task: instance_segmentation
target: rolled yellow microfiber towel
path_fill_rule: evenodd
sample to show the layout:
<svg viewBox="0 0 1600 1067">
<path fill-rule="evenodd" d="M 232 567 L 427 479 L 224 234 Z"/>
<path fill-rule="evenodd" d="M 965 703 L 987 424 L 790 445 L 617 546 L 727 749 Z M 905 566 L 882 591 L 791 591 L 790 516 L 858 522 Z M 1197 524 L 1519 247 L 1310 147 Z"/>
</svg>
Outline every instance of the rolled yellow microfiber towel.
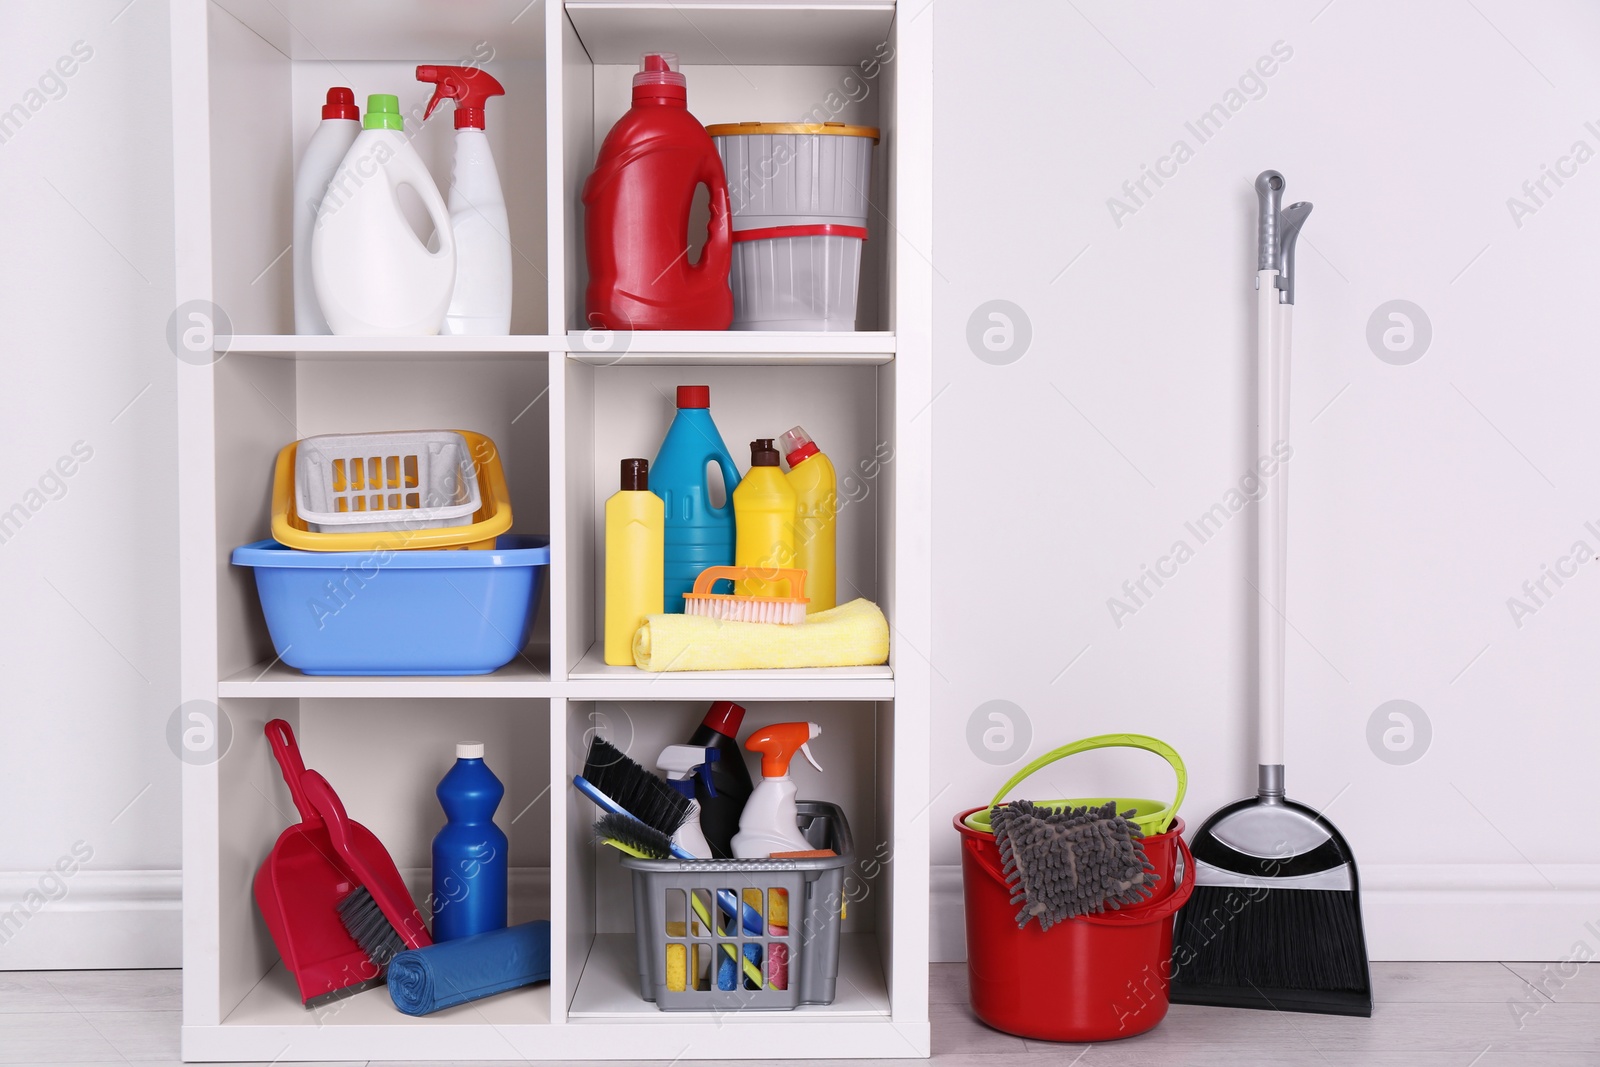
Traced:
<svg viewBox="0 0 1600 1067">
<path fill-rule="evenodd" d="M 885 617 L 876 604 L 861 598 L 838 607 L 808 615 L 805 622 L 791 625 L 731 622 L 681 614 L 650 614 L 634 635 L 633 654 L 636 666 L 650 672 L 854 666 L 879 665 L 888 661 L 889 631 Z"/>
</svg>

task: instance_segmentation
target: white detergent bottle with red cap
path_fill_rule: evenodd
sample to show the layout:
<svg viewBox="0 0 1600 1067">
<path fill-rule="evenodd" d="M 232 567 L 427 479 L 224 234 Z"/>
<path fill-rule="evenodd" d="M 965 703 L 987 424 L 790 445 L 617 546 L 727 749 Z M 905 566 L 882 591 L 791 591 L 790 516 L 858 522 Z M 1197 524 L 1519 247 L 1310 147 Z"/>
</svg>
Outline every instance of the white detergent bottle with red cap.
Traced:
<svg viewBox="0 0 1600 1067">
<path fill-rule="evenodd" d="M 361 130 L 359 112 L 352 89 L 334 86 L 327 90 L 322 119 L 308 143 L 295 175 L 293 213 L 293 279 L 295 332 L 300 335 L 329 334 L 330 329 L 316 297 L 312 269 L 312 234 L 318 211 L 334 174 Z"/>
<path fill-rule="evenodd" d="M 488 98 L 506 92 L 495 78 L 477 67 L 425 65 L 416 68 L 417 79 L 437 85 L 424 113 L 425 120 L 443 99 L 454 100 L 455 153 L 447 202 L 456 244 L 456 285 L 440 332 L 447 335 L 509 335 L 512 303 L 512 250 L 506 205 L 485 128 L 485 109 Z"/>
<path fill-rule="evenodd" d="M 731 842 L 734 856 L 740 859 L 766 858 L 776 852 L 807 851 L 814 846 L 798 831 L 797 788 L 789 774 L 789 765 L 796 752 L 800 752 L 818 771 L 822 770 L 809 749 L 808 741 L 820 736 L 821 728 L 816 722 L 788 722 L 770 725 L 756 731 L 745 743 L 745 748 L 762 754 L 762 779 L 746 803 L 740 818 L 740 829 Z"/>
</svg>

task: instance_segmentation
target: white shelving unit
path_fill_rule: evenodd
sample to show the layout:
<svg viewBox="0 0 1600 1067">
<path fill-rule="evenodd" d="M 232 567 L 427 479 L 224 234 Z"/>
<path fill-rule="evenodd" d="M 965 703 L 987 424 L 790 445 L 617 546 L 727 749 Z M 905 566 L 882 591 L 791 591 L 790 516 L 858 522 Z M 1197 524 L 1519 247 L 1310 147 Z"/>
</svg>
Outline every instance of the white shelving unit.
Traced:
<svg viewBox="0 0 1600 1067">
<path fill-rule="evenodd" d="M 211 302 L 232 323 L 213 360 L 179 365 L 183 699 L 213 702 L 231 727 L 231 745 L 216 763 L 184 767 L 184 1057 L 189 1060 L 876 1058 L 928 1056 L 929 551 L 931 415 L 931 19 L 887 1 L 618 0 L 172 0 L 178 300 Z M 678 51 L 701 122 L 822 117 L 881 126 L 859 333 L 680 333 L 599 335 L 584 330 L 580 188 L 601 137 L 626 107 L 628 79 L 643 49 Z M 747 725 L 805 717 L 825 727 L 816 752 L 828 772 L 805 780 L 802 793 L 842 804 L 858 842 L 836 1002 L 782 1013 L 663 1013 L 638 997 L 629 880 L 588 828 L 596 812 L 567 785 L 597 729 L 642 759 L 687 734 L 712 699 L 745 703 Z M 310 678 L 276 661 L 249 574 L 229 566 L 231 549 L 266 535 L 270 463 L 283 443 L 316 433 L 450 425 L 488 433 L 504 457 L 518 531 L 552 536 L 548 598 L 533 640 L 518 660 L 490 676 L 463 678 Z M 890 665 L 876 668 L 651 674 L 600 662 L 602 510 L 624 456 L 653 456 L 670 417 L 674 384 L 709 383 L 716 420 L 737 455 L 746 441 L 804 423 L 840 468 L 840 597 L 867 596 L 882 605 L 894 628 Z M 415 1020 L 399 1014 L 377 989 L 316 1012 L 303 1010 L 252 901 L 252 876 L 293 811 L 261 732 L 274 716 L 294 723 L 309 764 L 328 774 L 353 814 L 382 838 L 419 895 L 427 889 L 428 843 L 442 818 L 431 793 L 460 739 L 483 739 L 508 792 L 498 818 L 511 837 L 512 921 L 548 917 L 554 926 L 551 982 Z M 449 117 L 415 128 L 428 88 L 412 77 L 417 62 L 481 63 L 508 87 L 489 120 L 516 244 L 513 335 L 500 338 L 293 337 L 289 245 L 291 176 L 328 85 L 399 94 L 417 147 L 440 180 L 449 175 Z"/>
</svg>

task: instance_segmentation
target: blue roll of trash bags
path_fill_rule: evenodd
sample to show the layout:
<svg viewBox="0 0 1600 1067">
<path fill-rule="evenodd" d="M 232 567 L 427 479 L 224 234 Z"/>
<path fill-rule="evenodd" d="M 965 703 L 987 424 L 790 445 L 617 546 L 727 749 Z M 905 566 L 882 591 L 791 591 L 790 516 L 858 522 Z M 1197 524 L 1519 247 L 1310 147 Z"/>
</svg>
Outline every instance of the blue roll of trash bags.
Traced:
<svg viewBox="0 0 1600 1067">
<path fill-rule="evenodd" d="M 388 965 L 387 987 L 397 1009 L 408 1015 L 419 1016 L 519 987 L 550 979 L 550 924 L 548 920 L 538 920 L 398 953 Z"/>
</svg>

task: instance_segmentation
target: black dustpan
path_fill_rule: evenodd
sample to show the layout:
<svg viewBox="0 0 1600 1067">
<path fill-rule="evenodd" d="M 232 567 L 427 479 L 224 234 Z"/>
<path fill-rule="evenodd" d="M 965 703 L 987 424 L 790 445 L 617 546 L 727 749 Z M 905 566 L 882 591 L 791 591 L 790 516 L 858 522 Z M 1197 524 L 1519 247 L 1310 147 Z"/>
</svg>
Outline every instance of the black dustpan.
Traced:
<svg viewBox="0 0 1600 1067">
<path fill-rule="evenodd" d="M 1196 889 L 1175 920 L 1172 1002 L 1370 1016 L 1371 990 L 1353 853 L 1345 839 L 1319 812 L 1287 799 L 1284 792 L 1284 660 L 1287 533 L 1287 470 L 1281 467 L 1257 506 L 1259 529 L 1258 671 L 1259 773 L 1257 796 L 1228 806 L 1211 816 L 1195 835 Z M 1285 182 L 1280 173 L 1266 170 L 1255 181 L 1258 198 L 1258 450 L 1263 457 L 1287 453 L 1291 324 L 1294 299 L 1293 244 L 1312 207 L 1308 202 L 1280 207 Z"/>
</svg>

